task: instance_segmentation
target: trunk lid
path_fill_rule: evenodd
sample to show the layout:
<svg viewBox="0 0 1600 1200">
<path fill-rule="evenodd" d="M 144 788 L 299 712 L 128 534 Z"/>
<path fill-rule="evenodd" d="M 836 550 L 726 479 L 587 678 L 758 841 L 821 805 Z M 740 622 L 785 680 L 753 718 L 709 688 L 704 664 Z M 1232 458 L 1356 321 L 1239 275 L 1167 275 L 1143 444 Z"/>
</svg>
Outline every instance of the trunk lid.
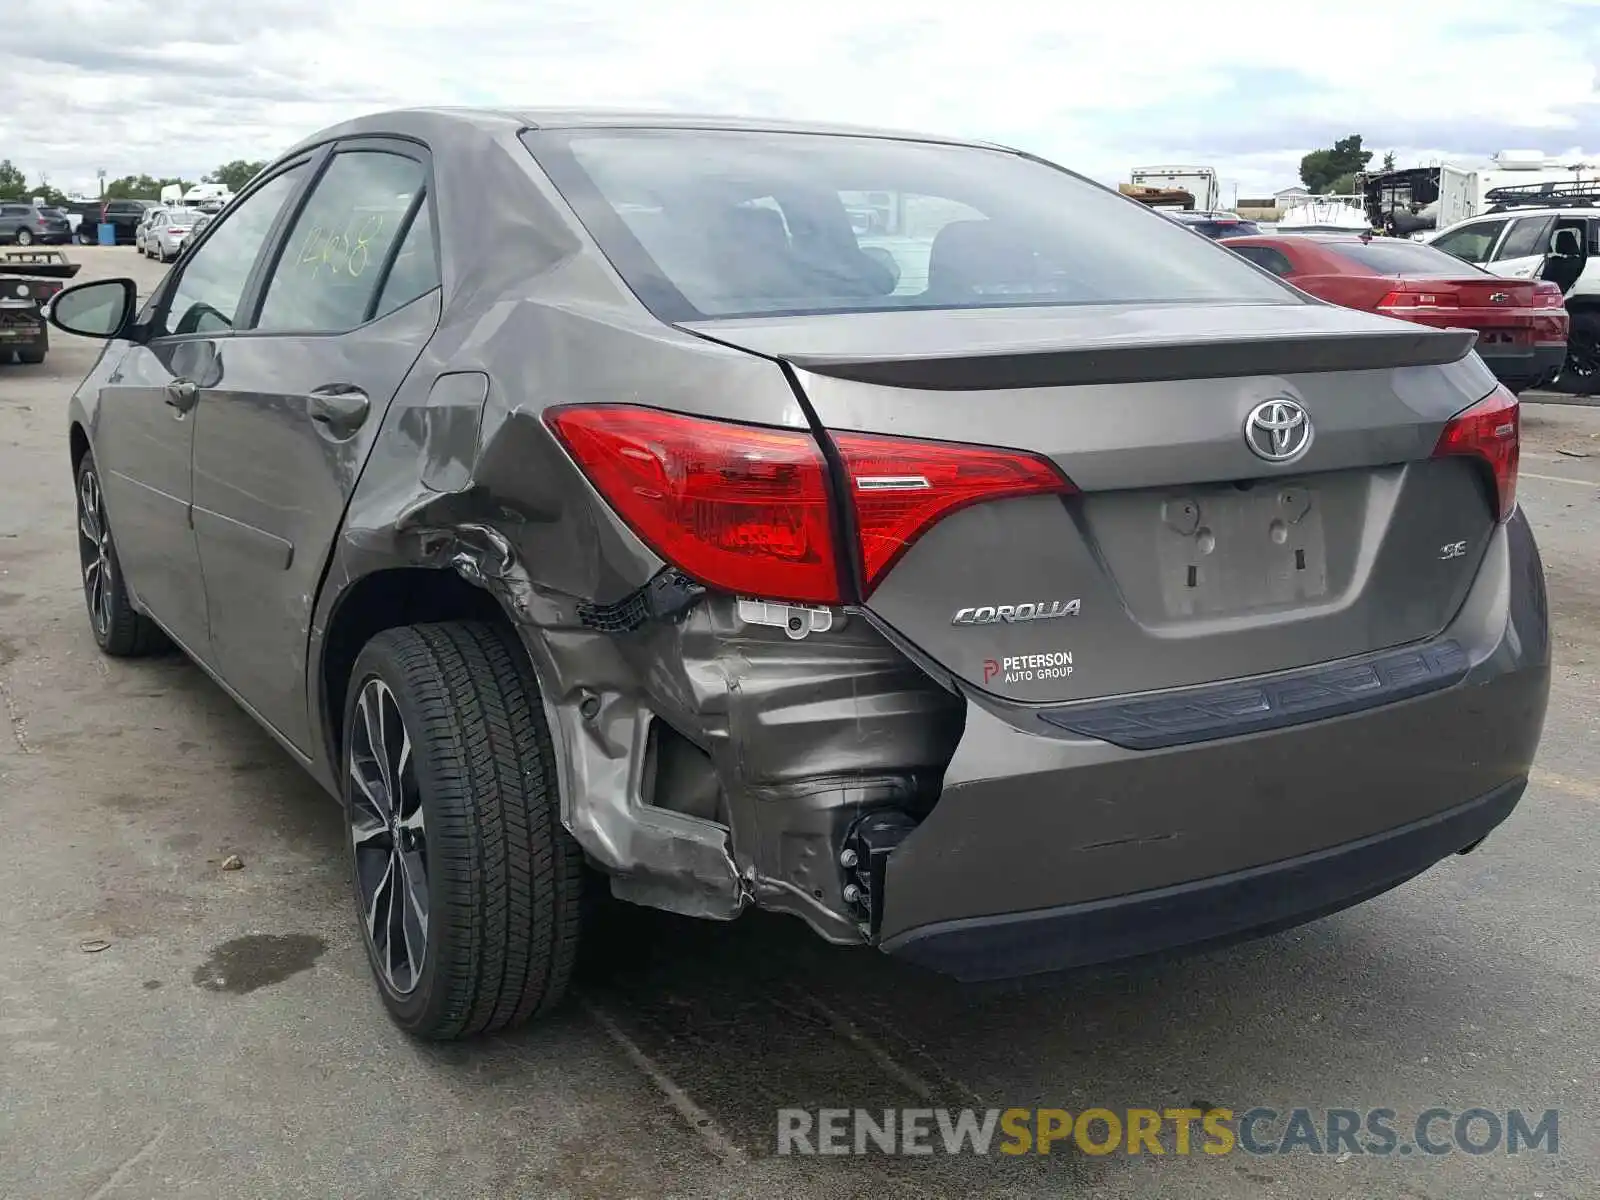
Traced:
<svg viewBox="0 0 1600 1200">
<path fill-rule="evenodd" d="M 1035 496 L 976 504 L 944 518 L 915 541 L 866 600 L 866 607 L 947 670 L 971 684 L 1010 699 L 1054 703 L 1144 692 L 1297 668 L 1428 638 L 1443 630 L 1464 599 L 1495 521 L 1482 478 L 1471 461 L 1430 457 L 1446 421 L 1495 387 L 1465 331 L 1433 329 L 1330 306 L 1298 304 L 899 312 L 694 323 L 696 333 L 788 363 L 821 424 L 832 429 L 1008 447 L 1049 456 L 1081 491 L 1071 497 Z M 1245 424 L 1257 407 L 1285 401 L 1301 406 L 1314 430 L 1308 446 L 1289 462 L 1267 461 L 1246 443 Z"/>
</svg>

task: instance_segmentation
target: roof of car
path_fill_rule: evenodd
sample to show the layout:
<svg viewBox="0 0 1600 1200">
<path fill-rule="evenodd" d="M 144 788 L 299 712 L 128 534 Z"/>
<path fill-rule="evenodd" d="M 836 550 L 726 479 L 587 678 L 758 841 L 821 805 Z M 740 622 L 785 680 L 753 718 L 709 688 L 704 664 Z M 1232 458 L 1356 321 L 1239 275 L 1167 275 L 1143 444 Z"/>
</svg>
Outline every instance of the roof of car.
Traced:
<svg viewBox="0 0 1600 1200">
<path fill-rule="evenodd" d="M 1531 216 L 1561 216 L 1600 217 L 1600 206 L 1550 206 L 1538 207 L 1517 205 L 1493 206 L 1471 217 L 1465 218 L 1439 230 L 1443 232 L 1471 223 L 1495 219 L 1508 219 Z"/>
<path fill-rule="evenodd" d="M 691 129 L 824 134 L 883 137 L 949 144 L 997 148 L 995 143 L 898 129 L 836 123 L 733 115 L 642 110 L 529 106 L 468 107 L 444 106 L 388 110 L 359 117 L 313 136 L 308 143 L 332 137 L 385 131 L 399 120 L 423 118 L 453 122 L 485 132 L 501 131 L 510 126 L 538 129 L 623 128 Z"/>
</svg>

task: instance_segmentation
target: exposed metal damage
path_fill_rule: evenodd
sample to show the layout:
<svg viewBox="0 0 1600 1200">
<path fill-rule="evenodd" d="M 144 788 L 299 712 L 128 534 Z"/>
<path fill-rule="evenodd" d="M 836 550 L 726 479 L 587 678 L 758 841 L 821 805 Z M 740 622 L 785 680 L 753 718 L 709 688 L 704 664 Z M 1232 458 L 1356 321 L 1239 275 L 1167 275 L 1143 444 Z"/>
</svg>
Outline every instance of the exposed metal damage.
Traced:
<svg viewBox="0 0 1600 1200">
<path fill-rule="evenodd" d="M 534 540 L 525 514 L 505 507 L 491 520 L 476 488 L 425 501 L 398 527 L 408 556 L 418 566 L 447 567 L 492 593 L 517 623 L 539 677 L 550 726 L 556 732 L 564 823 L 622 899 L 697 917 L 732 920 L 751 904 L 800 916 L 831 942 L 860 943 L 873 936 L 872 896 L 882 890 L 882 856 L 930 810 L 962 731 L 966 704 L 915 667 L 860 614 L 837 609 L 771 604 L 710 592 L 666 567 L 616 602 L 571 595 L 536 577 L 517 542 Z M 437 525 L 438 517 L 482 517 Z"/>
</svg>

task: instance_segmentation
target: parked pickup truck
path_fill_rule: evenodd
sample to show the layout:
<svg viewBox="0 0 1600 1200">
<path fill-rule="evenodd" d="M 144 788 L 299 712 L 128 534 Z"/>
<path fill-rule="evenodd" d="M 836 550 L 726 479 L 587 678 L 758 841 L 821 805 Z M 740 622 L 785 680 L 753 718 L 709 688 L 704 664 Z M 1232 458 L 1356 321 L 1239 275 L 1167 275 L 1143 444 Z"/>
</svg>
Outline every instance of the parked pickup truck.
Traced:
<svg viewBox="0 0 1600 1200">
<path fill-rule="evenodd" d="M 0 249 L 0 366 L 8 364 L 14 352 L 23 364 L 42 364 L 48 351 L 48 328 L 41 309 L 80 269 L 80 264 L 70 262 L 63 251 L 52 249 L 8 249 Z"/>
</svg>

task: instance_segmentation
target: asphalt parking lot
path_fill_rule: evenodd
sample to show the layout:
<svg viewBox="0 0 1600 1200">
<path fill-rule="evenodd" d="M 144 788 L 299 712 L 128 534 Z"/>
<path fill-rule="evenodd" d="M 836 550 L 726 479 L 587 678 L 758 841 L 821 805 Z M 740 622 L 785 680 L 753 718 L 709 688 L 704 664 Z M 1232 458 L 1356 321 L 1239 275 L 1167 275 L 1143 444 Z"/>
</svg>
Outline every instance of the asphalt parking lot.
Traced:
<svg viewBox="0 0 1600 1200">
<path fill-rule="evenodd" d="M 223 693 L 180 657 L 117 663 L 96 652 L 82 606 L 73 529 L 64 404 L 99 348 L 60 334 L 43 366 L 0 366 L 0 1155 L 0 1197 L 408 1197 L 947 1196 L 1572 1198 L 1600 1196 L 1600 549 L 1600 407 L 1528 405 L 1520 495 L 1542 542 L 1557 636 L 1553 692 L 1538 769 L 1522 806 L 1483 846 L 1362 907 L 1262 942 L 1163 964 L 1086 975 L 1044 986 L 967 990 L 865 951 L 830 950 L 795 922 L 757 917 L 713 927 L 640 913 L 615 931 L 609 959 L 551 1022 L 483 1043 L 436 1048 L 410 1042 L 387 1022 L 370 982 L 346 893 L 341 824 L 333 805 Z M 1560 1110 L 1558 1154 L 1095 1156 L 1060 1147 L 1050 1157 L 777 1157 L 776 1108 L 974 1107 L 1320 1109 Z M 128 248 L 76 250 L 87 278 L 131 273 L 147 289 L 163 270 Z"/>
</svg>

